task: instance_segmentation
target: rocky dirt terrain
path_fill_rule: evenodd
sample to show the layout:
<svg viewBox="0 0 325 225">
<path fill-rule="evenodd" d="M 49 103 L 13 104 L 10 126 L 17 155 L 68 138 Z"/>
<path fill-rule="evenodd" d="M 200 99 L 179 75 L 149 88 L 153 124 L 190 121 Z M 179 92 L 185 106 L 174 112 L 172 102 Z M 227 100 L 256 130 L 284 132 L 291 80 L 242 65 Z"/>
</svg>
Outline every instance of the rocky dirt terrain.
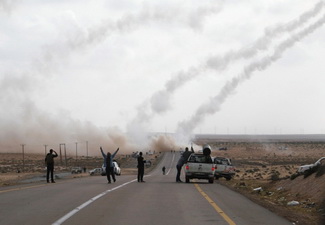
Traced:
<svg viewBox="0 0 325 225">
<path fill-rule="evenodd" d="M 233 163 L 236 167 L 236 174 L 233 180 L 227 181 L 223 178 L 219 178 L 219 182 L 245 195 L 256 202 L 297 224 L 321 225 L 325 224 L 325 160 L 322 161 L 322 165 L 312 173 L 298 176 L 297 172 L 297 168 L 302 165 L 314 163 L 320 158 L 325 156 L 325 143 L 313 142 L 292 142 L 288 141 L 274 142 L 247 142 L 225 141 L 221 142 L 208 140 L 201 140 L 196 144 L 210 143 L 214 151 L 211 155 L 231 158 Z M 297 204 L 291 207 L 289 202 Z"/>
</svg>

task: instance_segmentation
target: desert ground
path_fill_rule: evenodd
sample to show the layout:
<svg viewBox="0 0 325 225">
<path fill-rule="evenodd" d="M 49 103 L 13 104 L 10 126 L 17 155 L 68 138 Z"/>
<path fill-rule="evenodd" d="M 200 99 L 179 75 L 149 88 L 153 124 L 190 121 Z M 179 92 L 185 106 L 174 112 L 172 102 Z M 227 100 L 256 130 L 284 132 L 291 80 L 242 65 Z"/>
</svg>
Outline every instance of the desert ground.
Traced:
<svg viewBox="0 0 325 225">
<path fill-rule="evenodd" d="M 231 158 L 236 168 L 236 175 L 232 180 L 228 181 L 221 177 L 217 182 L 222 184 L 245 195 L 253 201 L 298 224 L 302 224 L 319 225 L 324 224 L 325 212 L 325 164 L 324 159 L 321 166 L 315 173 L 308 176 L 304 175 L 297 176 L 296 172 L 298 167 L 305 164 L 310 164 L 325 156 L 325 142 L 317 141 L 269 141 L 262 142 L 235 140 L 225 141 L 206 139 L 201 138 L 194 141 L 197 147 L 207 143 L 211 145 L 212 149 L 212 156 L 219 156 Z M 23 157 L 21 153 L 0 153 L 0 185 L 5 186 L 15 184 L 20 181 L 36 175 L 45 175 L 44 155 L 36 154 L 28 154 Z M 56 158 L 55 173 L 64 172 L 69 172 L 73 166 L 78 166 L 84 167 L 88 170 L 101 166 L 103 160 L 101 156 L 95 157 L 82 157 L 76 158 L 70 156 L 65 159 Z M 136 174 L 136 159 L 130 155 L 117 154 L 116 159 L 120 165 L 123 174 Z M 162 154 L 158 152 L 152 155 L 146 154 L 145 158 L 152 161 L 152 166 L 145 170 L 148 172 L 157 165 Z M 75 175 L 71 175 L 70 178 L 76 177 L 89 176 L 87 172 L 86 173 Z M 296 201 L 300 204 L 293 206 L 287 205 L 291 201 Z M 259 192 L 253 189 L 259 188 Z M 226 149 L 228 150 L 219 150 L 220 148 Z"/>
<path fill-rule="evenodd" d="M 315 163 L 318 159 L 325 156 L 325 142 L 319 141 L 299 141 L 295 140 L 259 141 L 250 141 L 250 142 L 239 140 L 223 140 L 225 141 L 206 139 L 196 140 L 196 144 L 201 145 L 208 142 L 214 150 L 212 155 L 215 156 L 231 158 L 236 168 L 236 174 L 233 180 L 227 181 L 223 178 L 219 178 L 219 182 L 245 195 L 254 201 L 273 211 L 282 216 L 287 218 L 291 221 L 296 221 L 295 224 L 310 224 L 321 225 L 325 224 L 325 160 L 323 160 L 320 168 L 314 173 L 310 175 L 297 175 L 298 166 Z M 292 207 L 287 204 L 292 201 L 296 201 L 300 204 Z M 226 148 L 228 150 L 218 150 Z M 254 191 L 255 188 L 260 191 Z"/>
</svg>

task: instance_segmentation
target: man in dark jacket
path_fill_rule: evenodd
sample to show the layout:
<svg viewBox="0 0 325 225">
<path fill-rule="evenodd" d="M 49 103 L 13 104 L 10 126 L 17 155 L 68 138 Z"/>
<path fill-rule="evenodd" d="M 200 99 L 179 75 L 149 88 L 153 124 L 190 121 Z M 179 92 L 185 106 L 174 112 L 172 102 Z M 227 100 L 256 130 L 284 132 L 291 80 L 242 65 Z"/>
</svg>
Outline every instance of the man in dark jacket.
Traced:
<svg viewBox="0 0 325 225">
<path fill-rule="evenodd" d="M 107 177 L 108 183 L 112 183 L 111 182 L 110 176 L 112 176 L 113 181 L 116 182 L 115 174 L 114 171 L 114 167 L 113 160 L 115 156 L 119 150 L 119 148 L 112 154 L 109 152 L 106 153 L 108 154 L 105 154 L 101 146 L 100 148 L 101 152 L 104 159 L 104 166 L 106 171 L 106 175 Z"/>
<path fill-rule="evenodd" d="M 54 171 L 54 158 L 58 156 L 58 154 L 52 149 L 50 149 L 50 152 L 46 155 L 45 160 L 45 161 L 47 168 L 47 183 L 49 183 L 49 175 L 51 172 L 51 182 L 54 183 L 55 183 L 53 175 Z"/>
<path fill-rule="evenodd" d="M 176 182 L 182 182 L 180 178 L 181 172 L 181 170 L 184 164 L 187 163 L 189 157 L 193 152 L 194 154 L 194 150 L 192 146 L 190 152 L 187 146 L 185 149 L 185 151 L 181 156 L 177 163 L 176 167 L 177 169 Z"/>
<path fill-rule="evenodd" d="M 137 164 L 138 172 L 138 177 L 137 175 L 138 182 L 146 182 L 143 180 L 144 172 L 144 163 L 146 162 L 142 156 L 142 152 L 140 152 L 138 158 L 137 157 L 138 165 Z"/>
</svg>

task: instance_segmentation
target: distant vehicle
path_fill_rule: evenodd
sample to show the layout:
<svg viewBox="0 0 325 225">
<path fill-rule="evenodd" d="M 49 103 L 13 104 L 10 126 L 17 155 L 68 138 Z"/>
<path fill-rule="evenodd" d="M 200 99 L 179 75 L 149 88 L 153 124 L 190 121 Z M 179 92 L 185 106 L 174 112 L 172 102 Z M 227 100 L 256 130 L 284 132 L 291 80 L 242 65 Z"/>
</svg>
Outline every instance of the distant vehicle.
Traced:
<svg viewBox="0 0 325 225">
<path fill-rule="evenodd" d="M 190 179 L 206 179 L 210 182 L 208 183 L 213 183 L 214 181 L 214 174 L 215 166 L 212 161 L 210 155 L 206 155 L 202 154 L 192 153 L 189 158 L 187 163 L 185 165 L 185 175 L 186 183 L 190 183 Z"/>
<path fill-rule="evenodd" d="M 325 157 L 322 157 L 313 164 L 309 164 L 301 166 L 298 168 L 297 172 L 301 174 L 308 170 L 320 165 L 321 165 L 322 162 L 321 161 L 325 159 Z"/>
<path fill-rule="evenodd" d="M 121 176 L 121 170 L 117 162 L 115 161 L 113 162 L 114 168 L 114 173 L 119 176 L 120 174 Z"/>
<path fill-rule="evenodd" d="M 117 162 L 115 160 L 113 161 L 114 169 L 114 173 L 119 176 L 120 174 L 121 176 L 121 170 Z M 102 167 L 102 171 L 101 175 L 104 176 L 106 176 L 106 168 L 103 163 Z"/>
<path fill-rule="evenodd" d="M 235 174 L 235 168 L 232 164 L 231 159 L 227 158 L 220 157 L 216 157 L 213 159 L 215 166 L 215 178 L 218 179 L 221 177 L 227 178 L 225 179 L 227 180 L 231 180 Z"/>
<path fill-rule="evenodd" d="M 90 169 L 89 174 L 93 176 L 94 175 L 101 175 L 102 173 L 102 168 L 96 168 L 91 170 Z"/>
<path fill-rule="evenodd" d="M 228 150 L 227 147 L 220 147 L 219 150 L 221 151 L 222 150 L 227 151 Z"/>
<path fill-rule="evenodd" d="M 145 160 L 145 165 L 146 167 L 150 167 L 152 163 L 151 162 L 150 160 Z"/>
<path fill-rule="evenodd" d="M 80 167 L 74 167 L 71 169 L 71 173 L 73 174 L 82 173 L 82 168 Z"/>
<path fill-rule="evenodd" d="M 139 156 L 139 152 L 137 151 L 135 152 L 133 152 L 132 155 L 133 158 L 137 158 Z"/>
</svg>

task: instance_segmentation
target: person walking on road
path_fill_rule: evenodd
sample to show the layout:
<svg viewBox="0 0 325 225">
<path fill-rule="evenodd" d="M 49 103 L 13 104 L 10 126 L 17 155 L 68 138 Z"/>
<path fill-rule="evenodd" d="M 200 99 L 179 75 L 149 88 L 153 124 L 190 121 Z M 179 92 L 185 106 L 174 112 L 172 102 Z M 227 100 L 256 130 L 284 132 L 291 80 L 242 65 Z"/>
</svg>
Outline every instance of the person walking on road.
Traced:
<svg viewBox="0 0 325 225">
<path fill-rule="evenodd" d="M 54 174 L 53 176 L 54 170 L 54 158 L 58 156 L 58 154 L 52 149 L 51 148 L 48 154 L 47 154 L 45 158 L 45 162 L 47 167 L 47 182 L 48 184 L 50 182 L 49 179 L 51 175 L 51 181 L 53 183 L 55 183 L 54 178 Z"/>
<path fill-rule="evenodd" d="M 162 169 L 163 175 L 165 175 L 165 171 L 166 169 L 164 165 Z"/>
<path fill-rule="evenodd" d="M 119 150 L 119 148 L 112 154 L 109 152 L 106 153 L 108 154 L 105 154 L 101 146 L 100 148 L 101 152 L 104 159 L 104 166 L 106 171 L 106 175 L 107 177 L 108 183 L 111 183 L 111 175 L 114 182 L 116 182 L 114 170 L 114 167 L 113 160 L 115 156 Z"/>
<path fill-rule="evenodd" d="M 182 168 L 185 163 L 187 163 L 187 161 L 189 157 L 194 151 L 193 147 L 191 147 L 191 151 L 190 152 L 187 146 L 185 149 L 185 151 L 181 156 L 177 163 L 176 167 L 177 169 L 176 182 L 183 182 L 180 178 Z"/>
<path fill-rule="evenodd" d="M 138 164 L 137 166 L 138 170 L 138 174 L 137 178 L 138 182 L 146 182 L 143 180 L 144 172 L 144 163 L 146 162 L 142 156 L 142 152 L 140 152 L 138 158 L 137 157 Z"/>
</svg>

